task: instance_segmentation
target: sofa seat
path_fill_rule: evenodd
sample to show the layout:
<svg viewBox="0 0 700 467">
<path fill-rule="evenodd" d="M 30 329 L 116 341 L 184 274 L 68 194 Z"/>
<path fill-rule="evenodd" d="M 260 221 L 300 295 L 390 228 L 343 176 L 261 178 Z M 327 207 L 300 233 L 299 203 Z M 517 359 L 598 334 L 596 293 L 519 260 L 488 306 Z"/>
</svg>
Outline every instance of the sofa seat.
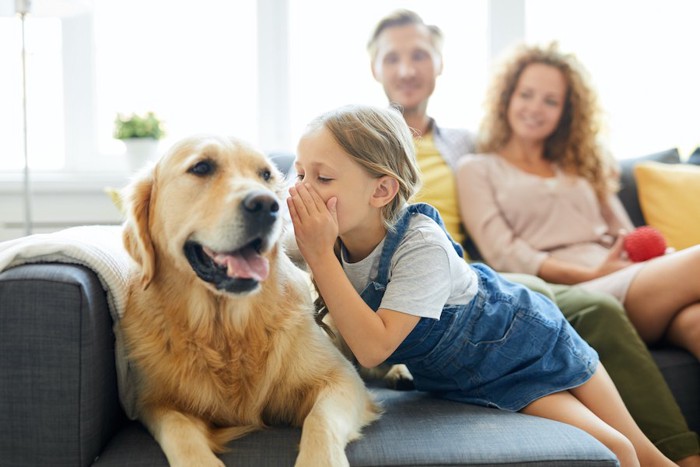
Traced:
<svg viewBox="0 0 700 467">
<path fill-rule="evenodd" d="M 530 466 L 612 466 L 618 464 L 611 452 L 596 440 L 574 427 L 557 422 L 530 416 L 436 399 L 416 391 L 398 391 L 373 385 L 372 390 L 385 409 L 384 416 L 365 429 L 363 438 L 348 445 L 347 454 L 352 466 L 511 466 L 526 464 Z M 228 465 L 271 467 L 293 466 L 301 432 L 299 428 L 272 427 L 229 443 L 230 451 L 221 455 L 221 459 Z M 157 443 L 139 422 L 131 422 L 118 432 L 109 442 L 94 465 L 102 467 L 136 467 L 167 466 L 166 458 Z"/>
</svg>

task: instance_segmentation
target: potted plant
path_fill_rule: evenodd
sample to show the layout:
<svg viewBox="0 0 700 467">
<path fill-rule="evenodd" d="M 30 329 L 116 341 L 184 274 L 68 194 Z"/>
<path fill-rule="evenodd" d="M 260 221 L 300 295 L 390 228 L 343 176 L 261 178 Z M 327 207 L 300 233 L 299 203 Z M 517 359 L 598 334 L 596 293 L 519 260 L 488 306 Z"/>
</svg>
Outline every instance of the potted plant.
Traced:
<svg viewBox="0 0 700 467">
<path fill-rule="evenodd" d="M 113 136 L 117 139 L 122 140 L 125 144 L 129 167 L 133 172 L 149 161 L 155 159 L 158 154 L 158 141 L 164 136 L 163 123 L 154 113 L 150 111 L 143 114 L 132 113 L 128 115 L 124 114 L 117 114 L 114 123 L 114 129 Z"/>
<path fill-rule="evenodd" d="M 138 138 L 150 138 L 155 140 L 159 140 L 165 135 L 162 127 L 162 123 L 155 113 L 150 111 L 142 115 L 135 113 L 128 115 L 119 113 L 115 119 L 114 136 L 117 139 L 124 140 Z"/>
</svg>

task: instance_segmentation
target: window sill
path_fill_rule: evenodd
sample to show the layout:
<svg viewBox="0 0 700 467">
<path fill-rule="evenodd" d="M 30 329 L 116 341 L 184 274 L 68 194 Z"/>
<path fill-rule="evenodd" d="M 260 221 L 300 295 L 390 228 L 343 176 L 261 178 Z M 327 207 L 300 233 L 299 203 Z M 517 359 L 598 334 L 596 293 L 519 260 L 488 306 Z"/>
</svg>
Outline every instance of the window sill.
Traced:
<svg viewBox="0 0 700 467">
<path fill-rule="evenodd" d="M 103 191 L 106 187 L 121 188 L 129 182 L 131 175 L 124 171 L 96 171 L 92 172 L 31 172 L 29 176 L 29 185 L 31 193 L 73 193 Z M 5 194 L 24 193 L 24 176 L 22 172 L 5 172 L 0 174 L 0 193 Z"/>
</svg>

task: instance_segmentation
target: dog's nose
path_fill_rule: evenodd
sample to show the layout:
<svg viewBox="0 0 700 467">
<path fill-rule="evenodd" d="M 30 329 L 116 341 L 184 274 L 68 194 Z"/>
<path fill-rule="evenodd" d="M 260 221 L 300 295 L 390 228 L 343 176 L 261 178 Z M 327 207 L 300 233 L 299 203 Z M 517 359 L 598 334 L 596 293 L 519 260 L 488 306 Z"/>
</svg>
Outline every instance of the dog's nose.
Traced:
<svg viewBox="0 0 700 467">
<path fill-rule="evenodd" d="M 273 223 L 277 219 L 280 206 L 277 198 L 271 192 L 260 190 L 249 193 L 242 201 L 243 212 L 250 221 L 260 227 L 268 226 Z"/>
<path fill-rule="evenodd" d="M 243 201 L 243 205 L 246 210 L 251 213 L 260 213 L 258 212 L 276 214 L 279 210 L 279 204 L 277 198 L 268 192 L 264 191 L 255 191 L 248 194 Z"/>
</svg>

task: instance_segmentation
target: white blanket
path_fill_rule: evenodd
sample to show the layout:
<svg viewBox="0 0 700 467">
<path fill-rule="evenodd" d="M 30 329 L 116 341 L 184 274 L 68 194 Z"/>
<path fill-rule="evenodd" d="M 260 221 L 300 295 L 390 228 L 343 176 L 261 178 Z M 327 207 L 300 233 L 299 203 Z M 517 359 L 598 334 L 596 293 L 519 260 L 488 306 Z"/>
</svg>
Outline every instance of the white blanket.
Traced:
<svg viewBox="0 0 700 467">
<path fill-rule="evenodd" d="M 75 227 L 47 234 L 36 234 L 0 243 L 0 271 L 20 264 L 46 262 L 76 263 L 87 267 L 95 272 L 106 292 L 110 313 L 115 324 L 114 329 L 116 337 L 116 364 L 120 399 L 129 418 L 135 419 L 135 401 L 132 380 L 132 372 L 126 361 L 122 342 L 116 324 L 123 315 L 126 304 L 128 277 L 133 267 L 132 260 L 122 245 L 122 227 L 96 225 Z"/>
<path fill-rule="evenodd" d="M 110 311 L 115 322 L 123 316 L 126 301 L 128 273 L 131 267 L 131 258 L 123 247 L 121 234 L 122 226 L 97 226 L 75 227 L 47 234 L 36 234 L 0 243 L 0 271 L 21 264 L 43 262 L 59 262 L 80 264 L 93 270 L 99 278 L 107 294 Z"/>
</svg>

